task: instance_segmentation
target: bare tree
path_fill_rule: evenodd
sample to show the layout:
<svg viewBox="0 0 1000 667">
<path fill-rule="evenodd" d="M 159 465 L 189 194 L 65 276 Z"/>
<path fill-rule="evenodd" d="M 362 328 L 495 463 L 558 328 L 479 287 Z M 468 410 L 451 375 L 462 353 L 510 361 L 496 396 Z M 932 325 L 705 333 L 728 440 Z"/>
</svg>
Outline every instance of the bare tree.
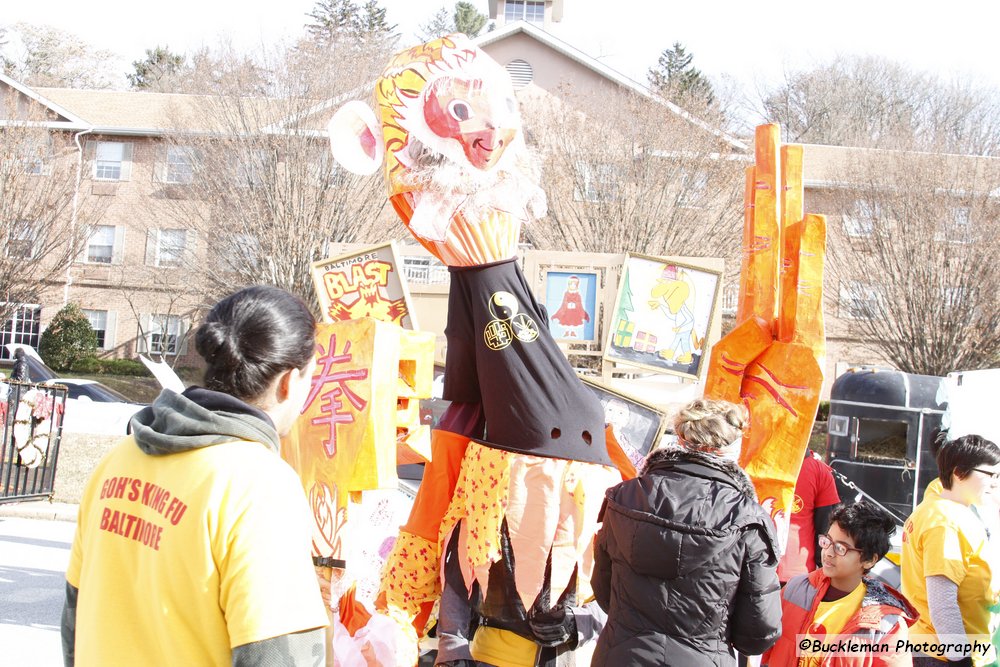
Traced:
<svg viewBox="0 0 1000 667">
<path fill-rule="evenodd" d="M 915 71 L 886 58 L 869 57 L 841 57 L 815 68 L 787 73 L 781 85 L 760 92 L 761 115 L 766 122 L 780 122 L 787 141 L 804 143 L 988 155 L 997 155 L 1000 148 L 1000 91 L 965 80 L 946 81 L 929 74 Z"/>
<path fill-rule="evenodd" d="M 850 175 L 850 184 L 833 192 L 834 206 L 845 212 L 840 222 L 829 225 L 828 295 L 847 330 L 859 338 L 863 346 L 883 356 L 901 370 L 938 376 L 954 370 L 969 370 L 993 366 L 1000 357 L 1000 269 L 996 259 L 1000 246 L 1000 206 L 994 189 L 1000 180 L 1000 165 L 996 159 L 908 152 L 852 151 L 854 157 L 841 164 L 841 172 Z"/>
<path fill-rule="evenodd" d="M 90 177 L 78 170 L 80 154 L 70 135 L 60 132 L 51 132 L 43 127 L 41 111 L 10 92 L 6 98 L 0 98 L 0 185 L 0 235 L 3 241 L 3 252 L 0 256 L 0 322 L 6 322 L 19 304 L 41 302 L 41 295 L 51 282 L 61 280 L 68 266 L 82 249 L 90 226 L 98 221 L 104 208 L 95 198 L 74 198 L 74 194 Z"/>
<path fill-rule="evenodd" d="M 186 357 L 193 332 L 193 326 L 201 311 L 210 304 L 202 301 L 203 295 L 187 281 L 181 282 L 170 272 L 153 269 L 143 271 L 140 275 L 124 266 L 116 278 L 116 288 L 123 297 L 138 325 L 138 334 L 135 340 L 134 354 L 143 354 L 155 361 L 163 362 L 174 368 Z M 155 313 L 150 313 L 150 303 L 155 303 Z"/>
<path fill-rule="evenodd" d="M 244 284 L 266 283 L 282 287 L 313 301 L 309 263 L 325 257 L 330 242 L 372 242 L 386 240 L 393 221 L 386 207 L 381 175 L 361 178 L 336 168 L 330 156 L 324 127 L 335 109 L 334 100 L 356 91 L 346 87 L 366 78 L 364 61 L 355 61 L 351 69 L 309 52 L 306 43 L 259 66 L 269 75 L 268 98 L 247 96 L 238 82 L 228 93 L 199 98 L 191 111 L 210 132 L 172 134 L 162 149 L 170 154 L 163 160 L 165 188 L 181 190 L 170 208 L 176 220 L 208 250 L 188 265 L 202 287 L 206 301 Z M 374 69 L 369 70 L 368 82 L 374 80 Z"/>
<path fill-rule="evenodd" d="M 536 141 L 542 156 L 543 185 L 548 196 L 548 217 L 524 228 L 527 238 L 539 249 L 721 256 L 734 261 L 738 258 L 742 215 L 741 198 L 747 157 L 728 140 L 703 123 L 657 101 L 638 95 L 615 93 L 583 101 L 570 94 L 561 105 L 546 97 L 522 104 L 529 138 Z M 738 268 L 738 260 L 728 263 Z"/>
</svg>

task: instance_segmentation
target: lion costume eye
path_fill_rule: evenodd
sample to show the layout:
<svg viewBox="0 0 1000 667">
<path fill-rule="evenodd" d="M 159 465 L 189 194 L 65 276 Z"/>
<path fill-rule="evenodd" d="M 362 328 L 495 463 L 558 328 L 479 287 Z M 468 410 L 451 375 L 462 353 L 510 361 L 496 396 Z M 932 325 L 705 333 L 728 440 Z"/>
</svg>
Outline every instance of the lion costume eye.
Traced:
<svg viewBox="0 0 1000 667">
<path fill-rule="evenodd" d="M 452 117 L 459 121 L 467 121 L 472 115 L 472 111 L 470 105 L 463 100 L 452 100 L 448 105 L 448 111 Z"/>
</svg>

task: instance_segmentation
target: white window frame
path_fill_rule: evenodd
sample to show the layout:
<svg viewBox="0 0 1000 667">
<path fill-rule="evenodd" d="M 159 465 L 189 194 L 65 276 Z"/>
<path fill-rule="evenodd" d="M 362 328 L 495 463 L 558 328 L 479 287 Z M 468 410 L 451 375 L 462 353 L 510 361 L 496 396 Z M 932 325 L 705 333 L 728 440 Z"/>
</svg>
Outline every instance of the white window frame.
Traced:
<svg viewBox="0 0 1000 667">
<path fill-rule="evenodd" d="M 681 171 L 680 188 L 677 201 L 679 206 L 689 208 L 703 208 L 702 203 L 708 191 L 709 179 L 709 175 L 705 171 L 684 169 Z"/>
<path fill-rule="evenodd" d="M 504 8 L 504 18 L 505 22 L 522 20 L 540 26 L 544 25 L 545 8 L 545 4 L 544 0 L 506 0 Z"/>
<path fill-rule="evenodd" d="M 91 229 L 86 245 L 83 251 L 81 260 L 85 263 L 92 264 L 113 264 L 115 256 L 115 245 L 117 228 L 113 225 L 95 225 Z M 107 248 L 106 252 L 97 252 L 98 250 Z"/>
<path fill-rule="evenodd" d="M 151 229 L 147 231 L 146 265 L 165 268 L 175 268 L 183 266 L 186 260 L 193 255 L 196 237 L 196 232 L 188 229 L 169 228 L 167 229 Z M 183 234 L 183 243 L 177 245 L 176 240 L 176 234 Z"/>
<path fill-rule="evenodd" d="M 104 350 L 110 350 L 114 348 L 115 344 L 115 335 L 117 320 L 115 311 L 94 309 L 82 309 L 82 311 L 87 317 L 92 329 L 94 330 L 98 340 L 98 348 Z"/>
<path fill-rule="evenodd" d="M 187 326 L 185 321 L 179 315 L 157 314 L 144 315 L 141 319 L 139 336 L 141 352 L 161 356 L 178 356 L 186 353 L 186 342 L 184 338 Z"/>
<path fill-rule="evenodd" d="M 934 241 L 962 244 L 972 243 L 971 232 L 972 227 L 971 210 L 970 206 L 950 206 L 948 210 L 948 218 L 939 225 L 935 233 Z"/>
<path fill-rule="evenodd" d="M 108 141 L 98 140 L 93 142 L 93 168 L 92 175 L 94 180 L 112 182 L 129 181 L 131 173 L 132 149 L 132 142 Z M 111 154 L 115 150 L 118 154 Z"/>
<path fill-rule="evenodd" d="M 52 171 L 52 138 L 51 134 L 46 134 L 43 141 L 30 141 L 28 147 L 21 159 L 24 169 L 24 174 L 35 176 L 44 176 L 51 175 Z"/>
<path fill-rule="evenodd" d="M 579 201 L 584 201 L 592 203 L 603 203 L 612 202 L 618 200 L 617 169 L 615 165 L 607 163 L 599 163 L 593 164 L 588 162 L 578 161 L 576 165 L 576 170 L 583 187 L 574 187 L 574 200 Z"/>
<path fill-rule="evenodd" d="M 237 150 L 233 154 L 236 184 L 238 188 L 252 189 L 262 184 L 265 167 L 274 158 L 272 149 L 252 149 L 249 161 L 242 159 L 245 155 Z"/>
<path fill-rule="evenodd" d="M 845 281 L 840 284 L 838 304 L 838 315 L 844 319 L 871 319 L 879 316 L 884 310 L 882 296 L 877 286 L 861 281 Z"/>
<path fill-rule="evenodd" d="M 40 342 L 41 328 L 41 306 L 37 304 L 18 304 L 7 321 L 0 323 L 0 357 L 7 359 L 11 358 L 6 347 L 6 343 L 17 343 L 26 344 L 37 350 Z"/>
<path fill-rule="evenodd" d="M 25 221 L 15 224 L 8 234 L 6 249 L 6 256 L 12 259 L 30 260 L 35 258 L 37 239 L 37 235 L 35 225 Z M 18 244 L 27 244 L 28 250 L 27 254 L 11 252 L 16 248 L 21 246 Z"/>
<path fill-rule="evenodd" d="M 881 217 L 881 207 L 877 204 L 872 204 L 864 200 L 856 200 L 851 211 L 842 215 L 843 228 L 848 237 L 855 238 L 867 238 L 873 236 L 878 221 Z"/>
<path fill-rule="evenodd" d="M 163 146 L 161 153 L 161 158 L 156 169 L 156 180 L 163 183 L 181 185 L 186 185 L 194 182 L 199 162 L 199 155 L 197 150 L 189 146 Z"/>
</svg>

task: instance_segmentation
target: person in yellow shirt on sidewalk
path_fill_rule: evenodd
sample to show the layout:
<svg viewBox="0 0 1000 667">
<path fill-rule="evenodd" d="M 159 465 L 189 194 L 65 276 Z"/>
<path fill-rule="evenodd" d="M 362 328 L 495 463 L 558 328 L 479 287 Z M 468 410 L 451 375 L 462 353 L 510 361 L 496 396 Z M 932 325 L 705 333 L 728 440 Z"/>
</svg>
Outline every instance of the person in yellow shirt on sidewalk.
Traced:
<svg viewBox="0 0 1000 667">
<path fill-rule="evenodd" d="M 215 305 L 195 334 L 196 349 L 206 359 L 205 387 L 190 387 L 180 394 L 168 389 L 131 419 L 131 434 L 102 459 L 85 488 L 68 568 L 62 627 L 64 661 L 67 666 L 100 667 L 120 665 L 226 667 L 324 664 L 327 617 L 311 557 L 311 514 L 299 477 L 279 456 L 279 436 L 290 431 L 309 391 L 314 364 L 315 320 L 302 300 L 278 288 L 257 286 L 241 290 Z"/>
<path fill-rule="evenodd" d="M 1000 554 L 989 538 L 989 529 L 977 509 L 988 505 L 1000 479 L 1000 446 L 977 435 L 969 435 L 944 443 L 937 451 L 937 461 L 942 488 L 940 495 L 928 494 L 904 525 L 901 570 L 903 592 L 921 615 L 911 634 L 953 639 L 992 636 L 997 621 L 989 609 L 1000 600 Z M 915 655 L 914 666 L 931 667 L 952 663 L 981 667 L 996 662 L 995 650 L 990 645 L 985 652 L 962 652 L 954 650 L 928 655 Z"/>
</svg>

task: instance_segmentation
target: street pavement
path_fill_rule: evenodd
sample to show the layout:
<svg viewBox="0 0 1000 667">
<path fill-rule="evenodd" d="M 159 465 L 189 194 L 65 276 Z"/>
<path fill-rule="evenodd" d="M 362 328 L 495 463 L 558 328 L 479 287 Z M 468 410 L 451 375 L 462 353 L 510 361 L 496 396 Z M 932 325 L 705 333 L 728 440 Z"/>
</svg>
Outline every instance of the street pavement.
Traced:
<svg viewBox="0 0 1000 667">
<path fill-rule="evenodd" d="M 47 502 L 30 503 L 0 504 L 0 648 L 0 664 L 12 667 L 58 667 L 62 665 L 61 643 L 59 629 L 61 612 L 64 600 L 65 576 L 76 521 L 59 519 L 75 519 L 75 506 L 57 506 Z"/>
</svg>

